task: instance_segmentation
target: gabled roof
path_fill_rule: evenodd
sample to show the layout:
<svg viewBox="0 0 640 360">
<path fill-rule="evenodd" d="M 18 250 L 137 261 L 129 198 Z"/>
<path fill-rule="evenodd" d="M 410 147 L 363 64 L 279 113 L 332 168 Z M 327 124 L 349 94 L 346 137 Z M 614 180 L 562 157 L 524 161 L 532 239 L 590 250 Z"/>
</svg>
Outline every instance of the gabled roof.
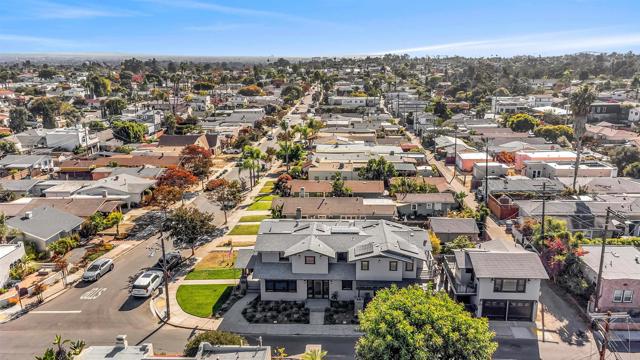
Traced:
<svg viewBox="0 0 640 360">
<path fill-rule="evenodd" d="M 62 232 L 69 232 L 81 225 L 85 221 L 81 218 L 51 207 L 39 207 L 41 208 L 32 209 L 30 218 L 23 213 L 22 216 L 16 216 L 6 221 L 7 225 L 11 228 L 17 229 L 36 238 L 43 240 L 47 240 Z"/>
<path fill-rule="evenodd" d="M 549 279 L 548 275 L 542 264 L 541 260 L 535 253 L 529 252 L 498 252 L 468 251 L 467 253 L 475 274 L 476 278 L 498 278 L 521 279 Z"/>
<path fill-rule="evenodd" d="M 429 220 L 430 226 L 434 233 L 463 234 L 478 234 L 479 230 L 475 219 L 467 218 L 459 218 L 437 217 L 431 217 Z"/>
<path fill-rule="evenodd" d="M 79 192 L 85 192 L 89 190 L 103 188 L 115 190 L 133 194 L 138 194 L 151 187 L 155 184 L 154 180 L 145 179 L 135 176 L 127 174 L 113 176 L 98 180 L 91 184 L 79 190 Z"/>
<path fill-rule="evenodd" d="M 396 202 L 399 203 L 451 203 L 451 204 L 455 203 L 455 199 L 451 193 L 410 193 L 404 194 L 397 195 Z"/>
<path fill-rule="evenodd" d="M 333 249 L 319 239 L 314 235 L 310 235 L 299 242 L 293 245 L 284 251 L 284 256 L 286 257 L 298 254 L 307 251 L 311 251 L 333 258 L 335 257 L 336 253 Z"/>
<path fill-rule="evenodd" d="M 197 135 L 164 135 L 159 138 L 158 143 L 158 147 L 184 147 L 189 145 L 193 145 L 200 141 L 207 144 L 207 139 L 201 134 Z"/>
<path fill-rule="evenodd" d="M 282 198 L 278 198 L 273 201 L 273 206 L 282 206 L 282 213 L 286 215 L 295 214 L 298 207 L 302 211 L 302 215 L 323 215 L 327 216 L 338 215 L 379 216 L 383 216 L 392 217 L 396 211 L 396 206 L 392 203 L 374 204 L 365 202 L 363 198 L 357 197 L 286 197 Z"/>
</svg>

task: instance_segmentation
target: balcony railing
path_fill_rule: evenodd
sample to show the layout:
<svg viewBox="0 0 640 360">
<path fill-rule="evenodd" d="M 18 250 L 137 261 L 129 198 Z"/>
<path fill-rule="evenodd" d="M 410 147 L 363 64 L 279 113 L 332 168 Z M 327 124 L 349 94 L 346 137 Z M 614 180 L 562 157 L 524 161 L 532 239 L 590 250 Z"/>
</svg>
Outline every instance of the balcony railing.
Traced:
<svg viewBox="0 0 640 360">
<path fill-rule="evenodd" d="M 454 295 L 475 295 L 477 292 L 476 285 L 472 283 L 470 284 L 464 283 L 460 283 L 458 279 L 456 278 L 453 270 L 455 267 L 455 257 L 452 255 L 445 255 L 443 263 L 445 272 L 448 279 L 450 288 L 453 289 Z"/>
</svg>

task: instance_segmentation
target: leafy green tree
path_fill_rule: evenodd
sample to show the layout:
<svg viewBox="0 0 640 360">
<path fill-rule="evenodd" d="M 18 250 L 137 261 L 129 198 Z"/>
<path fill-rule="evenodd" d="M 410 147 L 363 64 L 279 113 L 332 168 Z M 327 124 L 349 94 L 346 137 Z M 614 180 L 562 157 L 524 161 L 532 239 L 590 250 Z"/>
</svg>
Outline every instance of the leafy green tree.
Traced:
<svg viewBox="0 0 640 360">
<path fill-rule="evenodd" d="M 195 208 L 182 206 L 173 211 L 168 218 L 166 222 L 166 227 L 175 243 L 190 246 L 192 250 L 192 257 L 195 253 L 194 246 L 198 240 L 213 235 L 217 227 L 213 223 L 214 215 L 206 212 L 202 212 Z"/>
<path fill-rule="evenodd" d="M 392 163 L 389 162 L 382 156 L 377 159 L 373 158 L 368 161 L 366 166 L 359 170 L 359 176 L 364 179 L 369 180 L 384 180 L 386 185 L 389 179 L 395 176 L 396 172 L 395 168 Z"/>
<path fill-rule="evenodd" d="M 404 288 L 393 287 L 380 290 L 360 315 L 360 328 L 364 334 L 356 344 L 356 355 L 358 359 L 367 360 L 393 359 L 402 360 L 453 359 L 478 360 L 490 360 L 497 347 L 497 343 L 493 341 L 494 333 L 490 331 L 487 318 L 475 318 L 460 304 L 451 299 L 446 293 L 427 291 L 415 285 Z"/>
<path fill-rule="evenodd" d="M 194 357 L 198 350 L 200 343 L 207 342 L 213 345 L 240 345 L 248 343 L 246 339 L 242 336 L 227 332 L 214 330 L 209 330 L 196 335 L 197 336 L 192 337 L 185 347 L 184 351 L 184 355 L 188 357 Z"/>
<path fill-rule="evenodd" d="M 47 67 L 40 70 L 39 69 L 38 76 L 39 78 L 44 79 L 51 79 L 55 76 L 57 75 L 57 71 L 55 69 L 49 68 Z"/>
<path fill-rule="evenodd" d="M 16 144 L 12 142 L 6 141 L 0 141 L 0 152 L 6 154 L 19 154 L 18 149 Z"/>
<path fill-rule="evenodd" d="M 345 186 L 345 182 L 342 178 L 341 174 L 339 172 L 335 172 L 335 177 L 332 183 L 332 195 L 335 197 L 344 197 L 348 196 L 353 192 L 349 188 Z"/>
<path fill-rule="evenodd" d="M 105 108 L 108 115 L 122 115 L 123 110 L 125 110 L 127 106 L 127 104 L 125 100 L 119 97 L 114 97 L 106 100 L 104 103 Z"/>
<path fill-rule="evenodd" d="M 631 177 L 636 179 L 640 179 L 640 162 L 633 162 L 624 168 L 623 172 L 624 176 Z"/>
<path fill-rule="evenodd" d="M 457 237 L 452 241 L 446 244 L 445 243 L 443 254 L 452 254 L 454 250 L 470 248 L 474 248 L 476 244 L 472 242 L 468 236 L 462 235 Z"/>
<path fill-rule="evenodd" d="M 629 165 L 635 162 L 640 161 L 640 151 L 636 147 L 624 146 L 617 146 L 609 153 L 610 159 L 613 164 L 618 168 L 618 173 L 623 174 L 624 169 Z"/>
<path fill-rule="evenodd" d="M 320 349 L 313 349 L 306 352 L 301 356 L 301 360 L 324 360 L 326 357 L 327 353 L 328 352 Z"/>
<path fill-rule="evenodd" d="M 520 113 L 509 117 L 507 121 L 507 126 L 516 132 L 527 132 L 532 130 L 540 124 L 539 120 L 527 114 Z"/>
<path fill-rule="evenodd" d="M 107 125 L 104 122 L 96 120 L 92 120 L 94 121 L 90 121 L 88 124 L 89 129 L 93 131 L 102 131 L 107 129 Z"/>
<path fill-rule="evenodd" d="M 131 121 L 114 121 L 112 124 L 113 133 L 116 138 L 125 142 L 126 143 L 138 143 L 143 141 L 145 136 L 147 133 L 147 128 L 145 124 L 143 124 Z"/>
<path fill-rule="evenodd" d="M 451 118 L 453 114 L 441 97 L 436 97 L 433 101 L 431 105 L 427 107 L 426 111 L 431 112 L 443 120 L 447 120 Z"/>
<path fill-rule="evenodd" d="M 177 124 L 176 117 L 171 113 L 166 113 L 164 119 L 164 124 L 166 128 L 166 134 L 171 135 L 175 134 L 176 128 L 177 128 Z"/>
<path fill-rule="evenodd" d="M 277 158 L 283 161 L 288 161 L 288 163 L 292 162 L 296 162 L 304 158 L 305 152 L 301 144 L 294 143 L 288 142 L 278 142 L 279 148 L 276 154 Z"/>
<path fill-rule="evenodd" d="M 40 97 L 31 102 L 30 111 L 34 117 L 40 116 L 42 119 L 43 127 L 51 129 L 56 127 L 55 122 L 55 117 L 59 114 L 60 108 L 60 100 L 55 97 Z"/>
<path fill-rule="evenodd" d="M 547 140 L 555 143 L 559 138 L 563 136 L 570 141 L 573 137 L 573 130 L 571 127 L 564 125 L 546 125 L 537 127 L 534 131 L 534 136 L 541 137 Z"/>
<path fill-rule="evenodd" d="M 27 121 L 29 121 L 31 114 L 23 107 L 16 107 L 11 109 L 9 113 L 9 127 L 13 133 L 19 133 L 25 131 L 27 128 Z"/>
</svg>

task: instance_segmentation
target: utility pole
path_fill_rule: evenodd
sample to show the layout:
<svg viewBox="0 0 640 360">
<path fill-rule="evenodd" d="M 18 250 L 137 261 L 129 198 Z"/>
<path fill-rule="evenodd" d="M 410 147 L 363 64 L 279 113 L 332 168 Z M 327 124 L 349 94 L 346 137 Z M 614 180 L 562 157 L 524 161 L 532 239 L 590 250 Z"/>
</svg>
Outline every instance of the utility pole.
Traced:
<svg viewBox="0 0 640 360">
<path fill-rule="evenodd" d="M 456 175 L 457 161 L 457 127 L 458 126 L 454 125 L 454 164 L 453 175 L 452 182 L 454 178 L 455 180 Z M 445 166 L 446 164 L 446 158 L 445 160 Z"/>
<path fill-rule="evenodd" d="M 489 208 L 488 207 L 488 196 L 489 198 L 488 189 L 488 160 L 489 156 L 488 149 L 488 137 L 484 137 L 485 147 L 485 173 L 484 180 L 485 184 L 484 199 L 485 207 Z"/>
<path fill-rule="evenodd" d="M 169 280 L 167 268 L 168 264 L 167 264 L 165 247 L 164 236 L 161 230 L 161 248 L 162 252 L 163 264 L 162 269 L 163 267 L 164 286 L 165 294 L 166 312 L 166 316 L 165 321 L 170 321 L 170 302 L 169 295 L 168 280 Z M 161 225 L 164 226 L 164 223 Z"/>
<path fill-rule="evenodd" d="M 605 319 L 605 327 L 603 335 L 603 343 L 600 350 L 599 349 L 600 360 L 605 360 L 606 350 L 608 346 L 609 339 L 608 332 L 609 334 L 610 321 L 611 317 L 611 313 L 609 310 Z"/>
<path fill-rule="evenodd" d="M 607 206 L 605 219 L 604 232 L 602 237 L 601 252 L 599 264 L 598 275 L 596 284 L 594 304 L 594 311 L 598 311 L 599 305 L 599 301 L 601 288 L 603 267 L 604 263 L 605 256 L 607 235 L 610 215 L 611 209 Z M 604 359 L 602 353 L 601 355 L 601 359 Z M 609 322 L 607 319 L 607 328 Z"/>
<path fill-rule="evenodd" d="M 541 236 L 542 240 L 544 241 L 545 237 L 545 225 L 546 205 L 546 182 L 547 181 L 543 182 L 543 192 L 542 207 L 542 211 Z"/>
</svg>

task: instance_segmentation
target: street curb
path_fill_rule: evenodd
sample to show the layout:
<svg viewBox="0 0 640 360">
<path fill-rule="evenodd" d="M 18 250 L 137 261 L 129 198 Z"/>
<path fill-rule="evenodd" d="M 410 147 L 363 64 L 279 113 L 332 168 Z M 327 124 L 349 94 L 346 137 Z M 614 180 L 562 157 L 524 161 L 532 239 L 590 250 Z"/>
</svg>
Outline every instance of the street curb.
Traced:
<svg viewBox="0 0 640 360">
<path fill-rule="evenodd" d="M 151 311 L 163 324 L 171 326 L 177 328 L 189 330 L 207 330 L 207 329 L 196 327 L 191 327 L 177 324 L 173 323 L 169 320 L 168 322 L 164 319 L 163 319 L 155 305 L 155 301 L 154 300 L 161 296 L 157 296 L 156 298 L 151 299 L 150 304 L 150 309 Z M 166 299 L 165 297 L 165 301 L 169 301 Z"/>
</svg>

